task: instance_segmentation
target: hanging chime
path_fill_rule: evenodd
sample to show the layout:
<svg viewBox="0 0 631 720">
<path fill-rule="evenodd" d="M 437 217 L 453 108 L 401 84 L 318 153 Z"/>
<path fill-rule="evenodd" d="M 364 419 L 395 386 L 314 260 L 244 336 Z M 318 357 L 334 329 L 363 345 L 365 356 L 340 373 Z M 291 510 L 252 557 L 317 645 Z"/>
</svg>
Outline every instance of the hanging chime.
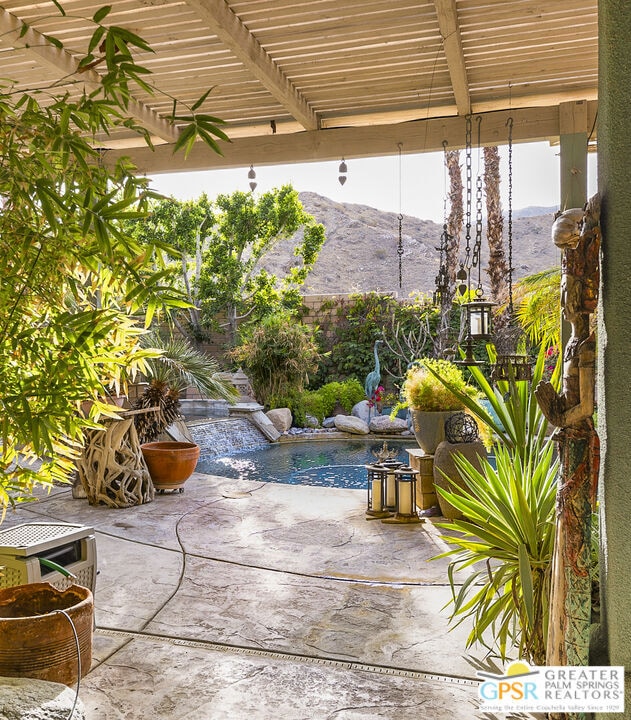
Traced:
<svg viewBox="0 0 631 720">
<path fill-rule="evenodd" d="M 399 280 L 399 289 L 402 289 L 403 273 L 403 267 L 402 262 L 404 253 L 402 235 L 402 222 L 403 218 L 402 211 L 402 143 L 398 143 L 399 165 L 399 203 L 398 226 L 398 243 L 397 248 Z"/>
<path fill-rule="evenodd" d="M 338 174 L 339 172 L 338 179 L 339 183 L 343 186 L 347 179 L 346 174 L 348 170 L 347 165 L 343 157 L 338 169 Z"/>
<path fill-rule="evenodd" d="M 440 306 L 445 299 L 449 297 L 449 276 L 446 263 L 448 246 L 451 242 L 453 238 L 448 232 L 447 215 L 447 198 L 446 185 L 447 163 L 447 140 L 443 141 L 444 163 L 444 210 L 443 214 L 444 220 L 443 227 L 443 231 L 440 236 L 439 248 L 435 248 L 439 251 L 439 268 L 435 280 L 436 287 L 433 296 L 433 305 Z"/>
<path fill-rule="evenodd" d="M 248 173 L 248 177 L 250 181 L 249 186 L 252 192 L 254 191 L 257 186 L 257 182 L 255 181 L 256 175 L 256 173 L 253 167 L 253 165 L 251 165 Z"/>
<path fill-rule="evenodd" d="M 503 352 L 497 354 L 496 361 L 490 378 L 495 382 L 504 380 L 509 381 L 530 381 L 532 374 L 532 370 L 529 356 L 516 353 L 517 338 L 520 333 L 516 326 L 513 301 L 513 295 L 512 276 L 513 272 L 512 259 L 512 154 L 512 140 L 513 118 L 509 117 L 506 124 L 508 128 L 508 215 L 507 220 L 508 230 L 507 234 L 508 240 L 508 285 L 509 295 L 507 327 L 506 334 L 507 342 L 513 343 L 512 352 L 506 352 L 507 348 L 502 348 Z"/>
</svg>

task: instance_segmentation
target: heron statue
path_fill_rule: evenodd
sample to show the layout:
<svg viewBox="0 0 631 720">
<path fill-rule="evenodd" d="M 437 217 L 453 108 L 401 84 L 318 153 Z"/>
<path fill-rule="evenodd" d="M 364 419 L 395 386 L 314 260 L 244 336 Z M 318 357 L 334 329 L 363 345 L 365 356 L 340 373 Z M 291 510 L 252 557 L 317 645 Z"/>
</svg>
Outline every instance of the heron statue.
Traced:
<svg viewBox="0 0 631 720">
<path fill-rule="evenodd" d="M 380 364 L 378 354 L 378 349 L 379 345 L 383 344 L 383 340 L 377 340 L 374 345 L 374 351 L 375 367 L 366 377 L 364 386 L 367 397 L 370 401 L 380 384 Z"/>
</svg>

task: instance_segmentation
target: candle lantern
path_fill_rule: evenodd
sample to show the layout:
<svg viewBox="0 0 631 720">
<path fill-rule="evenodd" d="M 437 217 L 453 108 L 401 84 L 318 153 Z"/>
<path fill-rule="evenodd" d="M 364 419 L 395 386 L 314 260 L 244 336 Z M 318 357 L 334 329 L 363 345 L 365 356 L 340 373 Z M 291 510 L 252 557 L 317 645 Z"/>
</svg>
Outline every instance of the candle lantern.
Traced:
<svg viewBox="0 0 631 720">
<path fill-rule="evenodd" d="M 476 339 L 485 340 L 491 338 L 492 310 L 494 303 L 487 301 L 481 296 L 478 296 L 471 301 L 464 304 L 467 315 L 467 325 L 468 333 L 472 339 Z"/>
<path fill-rule="evenodd" d="M 366 514 L 368 519 L 383 518 L 392 515 L 389 511 L 384 509 L 384 500 L 385 488 L 388 470 L 377 463 L 377 464 L 366 466 L 367 474 L 367 507 Z"/>
<path fill-rule="evenodd" d="M 383 510 L 393 513 L 396 509 L 396 478 L 395 473 L 403 464 L 402 462 L 394 460 L 390 460 L 379 463 L 380 467 L 386 470 L 386 476 L 383 489 Z"/>
<path fill-rule="evenodd" d="M 416 508 L 416 476 L 420 473 L 408 466 L 403 465 L 394 471 L 395 479 L 395 513 L 393 517 L 382 519 L 382 522 L 391 523 L 420 523 L 424 521 L 418 515 Z"/>
</svg>

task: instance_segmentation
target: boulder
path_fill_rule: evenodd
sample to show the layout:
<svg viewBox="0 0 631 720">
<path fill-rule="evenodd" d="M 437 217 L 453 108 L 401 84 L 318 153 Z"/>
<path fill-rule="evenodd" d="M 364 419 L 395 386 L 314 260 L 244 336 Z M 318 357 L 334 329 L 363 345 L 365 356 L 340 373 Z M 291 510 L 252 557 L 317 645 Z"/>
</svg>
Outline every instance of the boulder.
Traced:
<svg viewBox="0 0 631 720">
<path fill-rule="evenodd" d="M 324 419 L 322 423 L 322 427 L 326 429 L 331 429 L 335 428 L 335 417 L 331 416 Z"/>
<path fill-rule="evenodd" d="M 306 413 L 305 420 L 305 427 L 310 428 L 317 428 L 321 425 L 320 424 L 317 418 L 311 415 L 307 414 Z"/>
<path fill-rule="evenodd" d="M 277 408 L 269 411 L 266 414 L 274 426 L 281 434 L 286 432 L 291 428 L 293 420 L 291 410 L 288 408 Z"/>
<path fill-rule="evenodd" d="M 368 424 L 360 418 L 351 416 L 337 415 L 335 418 L 335 426 L 339 431 L 361 435 L 369 434 L 370 430 Z"/>
<path fill-rule="evenodd" d="M 370 432 L 378 434 L 400 434 L 408 430 L 407 423 L 405 420 L 398 418 L 390 419 L 389 415 L 378 415 L 371 419 L 369 426 Z"/>
<path fill-rule="evenodd" d="M 358 403 L 352 408 L 351 415 L 355 417 L 362 419 L 367 425 L 370 421 L 371 417 L 375 415 L 376 412 L 377 411 L 370 407 L 367 400 L 363 400 Z"/>
<path fill-rule="evenodd" d="M 75 700 L 75 690 L 61 684 L 47 681 L 28 678 L 14 677 L 0 677 L 0 717 L 4 720 L 67 720 Z M 71 720 L 85 720 L 85 707 L 79 699 Z"/>
</svg>

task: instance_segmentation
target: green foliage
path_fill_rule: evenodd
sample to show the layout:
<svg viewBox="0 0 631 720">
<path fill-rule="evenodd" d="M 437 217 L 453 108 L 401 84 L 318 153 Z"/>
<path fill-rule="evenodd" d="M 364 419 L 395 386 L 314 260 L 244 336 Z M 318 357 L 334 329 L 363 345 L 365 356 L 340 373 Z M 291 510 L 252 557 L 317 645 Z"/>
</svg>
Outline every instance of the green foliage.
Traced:
<svg viewBox="0 0 631 720">
<path fill-rule="evenodd" d="M 559 346 L 560 340 L 560 328 L 559 317 L 561 305 L 560 295 L 561 281 L 561 275 L 560 268 L 556 267 L 523 278 L 515 285 L 516 314 L 519 321 L 531 342 L 536 345 L 543 345 L 544 347 Z"/>
<path fill-rule="evenodd" d="M 536 455 L 522 456 L 501 445 L 496 448 L 496 469 L 485 459 L 479 472 L 463 455 L 456 455 L 455 461 L 465 484 L 464 488 L 453 487 L 453 492 L 437 488 L 441 495 L 464 514 L 465 518 L 441 526 L 461 534 L 442 536 L 444 540 L 455 548 L 438 557 L 453 556 L 448 575 L 452 591 L 452 620 L 457 625 L 466 620 L 474 623 L 467 640 L 467 647 L 479 643 L 495 651 L 505 660 L 516 646 L 519 657 L 538 665 L 545 665 L 550 586 L 550 572 L 555 530 L 554 515 L 558 461 L 554 460 L 553 442 L 547 442 Z M 462 584 L 458 583 L 455 572 L 473 569 Z M 493 640 L 490 646 L 487 641 L 489 630 Z"/>
<path fill-rule="evenodd" d="M 473 619 L 473 628 L 468 639 L 468 646 L 477 641 L 486 645 L 485 632 L 491 631 L 495 648 L 504 660 L 515 644 L 521 657 L 544 665 L 547 631 L 550 573 L 555 521 L 554 514 L 558 463 L 554 458 L 554 443 L 547 434 L 548 424 L 537 403 L 534 390 L 545 371 L 545 349 L 541 347 L 531 382 L 510 380 L 500 382 L 493 388 L 478 367 L 469 368 L 493 414 L 477 401 L 466 396 L 437 374 L 437 378 L 459 396 L 469 411 L 495 434 L 496 471 L 486 460 L 480 472 L 462 456 L 456 456 L 456 463 L 465 488 L 453 485 L 450 493 L 437 489 L 450 503 L 463 512 L 466 519 L 455 521 L 447 527 L 460 531 L 460 535 L 442 537 L 457 548 L 449 553 L 456 557 L 448 569 L 453 598 L 452 620 Z M 472 567 L 480 567 L 459 586 L 454 572 Z M 552 374 L 551 383 L 559 389 L 561 363 Z M 488 347 L 491 361 L 495 359 L 493 347 Z"/>
<path fill-rule="evenodd" d="M 402 390 L 405 398 L 405 404 L 413 410 L 432 411 L 439 411 L 462 410 L 466 406 L 463 397 L 469 399 L 475 391 L 467 383 L 461 370 L 454 364 L 449 361 L 441 359 L 424 358 L 410 368 L 406 375 Z"/>
<path fill-rule="evenodd" d="M 379 350 L 383 382 L 387 385 L 403 378 L 409 361 L 423 352 L 417 346 L 408 358 L 397 352 L 395 337 L 404 338 L 412 333 L 427 339 L 426 352 L 431 352 L 431 333 L 435 331 L 438 320 L 438 311 L 421 296 L 402 302 L 389 295 L 372 292 L 365 294 L 354 294 L 347 298 L 338 298 L 322 306 L 323 316 L 320 324 L 323 356 L 318 373 L 318 382 L 322 383 L 329 379 L 336 380 L 354 377 L 362 381 L 374 367 L 373 347 L 376 340 L 385 338 L 392 343 L 393 349 L 383 344 Z M 425 326 L 430 330 L 425 333 Z"/>
<path fill-rule="evenodd" d="M 268 408 L 275 399 L 295 396 L 302 391 L 308 383 L 310 373 L 315 372 L 319 358 L 319 352 L 314 336 L 314 330 L 298 321 L 288 312 L 269 314 L 257 325 L 253 325 L 244 332 L 241 342 L 230 354 L 231 358 L 244 367 L 248 373 L 257 399 Z"/>
<path fill-rule="evenodd" d="M 315 390 L 302 392 L 300 399 L 304 413 L 314 416 L 321 423 L 325 417 L 331 416 L 338 405 L 349 415 L 355 404 L 365 399 L 365 392 L 363 386 L 358 380 L 352 378 L 342 382 L 330 382 Z"/>
<path fill-rule="evenodd" d="M 145 79 L 149 72 L 135 62 L 135 49 L 150 50 L 142 39 L 125 29 L 100 25 L 107 12 L 105 8 L 94 15 L 95 29 L 81 68 L 104 66 L 101 84 L 77 98 L 56 96 L 50 88 L 16 90 L 6 79 L 0 87 L 0 198 L 0 267 L 3 281 L 0 290 L 0 503 L 1 507 L 28 497 L 36 484 L 48 484 L 68 478 L 83 443 L 83 429 L 91 427 L 105 404 L 98 404 L 91 420 L 77 412 L 82 400 L 101 396 L 136 370 L 143 370 L 149 353 L 137 345 L 141 330 L 132 317 L 144 313 L 146 327 L 159 308 L 184 304 L 182 296 L 171 289 L 170 272 L 161 262 L 158 244 L 140 245 L 121 230 L 125 222 L 144 215 L 149 194 L 146 180 L 135 176 L 133 167 L 121 160 L 112 169 L 101 163 L 93 137 L 113 133 L 120 127 L 133 130 L 149 141 L 150 133 L 133 119 L 126 109 L 134 85 L 154 93 Z M 212 133 L 206 121 L 189 120 L 179 127 L 203 139 L 201 129 Z M 53 39 L 55 46 L 63 48 L 61 41 Z"/>
<path fill-rule="evenodd" d="M 295 309 L 301 305 L 299 290 L 316 261 L 325 238 L 323 225 L 316 223 L 313 217 L 305 212 L 298 198 L 298 193 L 288 184 L 257 197 L 251 193 L 235 192 L 230 195 L 219 195 L 214 202 L 214 223 L 208 230 L 208 243 L 205 249 L 197 289 L 197 295 L 205 324 L 212 326 L 218 313 L 226 313 L 231 331 L 234 337 L 237 318 L 247 316 L 250 321 L 259 321 L 265 314 L 285 309 Z M 293 237 L 301 229 L 303 238 L 296 242 L 294 249 L 295 262 L 281 280 L 261 267 L 261 260 L 273 250 L 280 241 Z"/>
<path fill-rule="evenodd" d="M 493 413 L 488 410 L 476 399 L 468 396 L 446 378 L 429 367 L 429 371 L 452 392 L 457 395 L 467 409 L 493 432 L 498 441 L 522 458 L 536 457 L 547 442 L 548 423 L 539 406 L 532 389 L 540 382 L 545 371 L 546 353 L 542 345 L 533 369 L 531 382 L 508 380 L 499 382 L 494 386 L 489 383 L 478 367 L 472 366 L 467 368 L 480 389 L 482 397 L 492 409 Z M 561 363 L 558 362 L 550 381 L 558 389 L 560 383 Z M 492 363 L 495 359 L 495 350 L 490 344 L 487 348 Z"/>
</svg>

